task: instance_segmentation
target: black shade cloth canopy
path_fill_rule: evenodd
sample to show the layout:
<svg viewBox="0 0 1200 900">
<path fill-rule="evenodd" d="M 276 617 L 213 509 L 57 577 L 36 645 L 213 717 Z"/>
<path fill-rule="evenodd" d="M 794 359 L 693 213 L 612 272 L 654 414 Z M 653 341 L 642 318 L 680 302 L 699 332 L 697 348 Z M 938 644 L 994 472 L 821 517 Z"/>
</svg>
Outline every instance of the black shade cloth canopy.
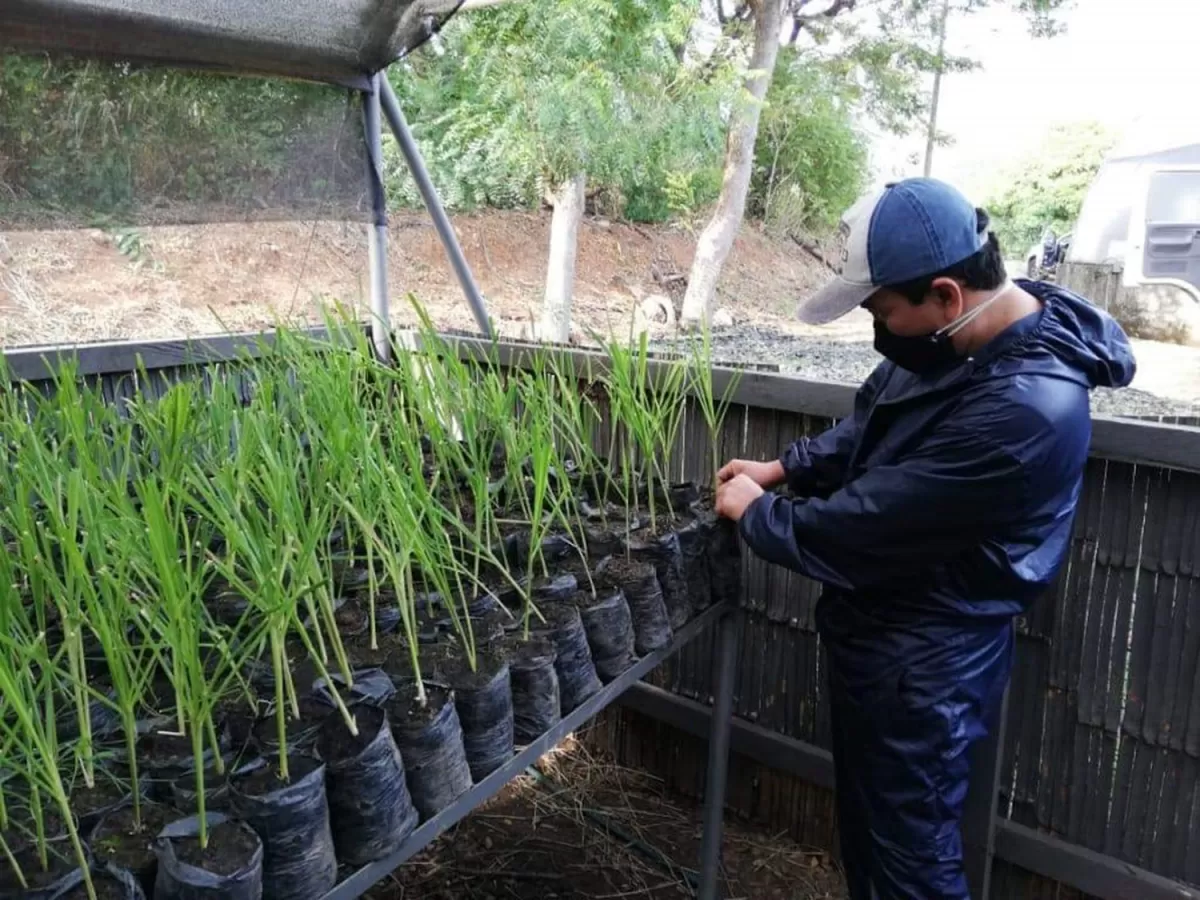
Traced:
<svg viewBox="0 0 1200 900">
<path fill-rule="evenodd" d="M 49 52 L 251 74 L 272 75 L 364 87 L 369 77 L 416 48 L 438 31 L 463 0 L 0 0 L 0 48 L 22 52 Z"/>
</svg>

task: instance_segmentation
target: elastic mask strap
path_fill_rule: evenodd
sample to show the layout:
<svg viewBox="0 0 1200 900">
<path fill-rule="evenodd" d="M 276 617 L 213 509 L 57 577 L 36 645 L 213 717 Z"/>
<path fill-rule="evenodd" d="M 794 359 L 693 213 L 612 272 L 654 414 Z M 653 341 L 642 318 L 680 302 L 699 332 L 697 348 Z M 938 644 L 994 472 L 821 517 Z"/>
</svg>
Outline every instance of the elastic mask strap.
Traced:
<svg viewBox="0 0 1200 900">
<path fill-rule="evenodd" d="M 952 337 L 964 328 L 987 308 L 1014 286 L 1010 280 L 1006 280 L 1004 284 L 990 296 L 975 307 L 965 313 L 952 323 L 937 333 L 937 336 Z"/>
</svg>

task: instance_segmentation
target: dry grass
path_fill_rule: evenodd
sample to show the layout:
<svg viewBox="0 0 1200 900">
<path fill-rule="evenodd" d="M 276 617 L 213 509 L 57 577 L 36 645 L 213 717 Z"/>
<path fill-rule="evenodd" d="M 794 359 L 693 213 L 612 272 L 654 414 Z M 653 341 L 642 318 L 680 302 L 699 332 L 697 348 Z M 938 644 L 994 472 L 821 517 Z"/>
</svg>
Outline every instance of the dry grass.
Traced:
<svg viewBox="0 0 1200 900">
<path fill-rule="evenodd" d="M 699 809 L 669 797 L 656 779 L 588 751 L 580 742 L 569 740 L 538 762 L 539 776 L 523 776 L 372 892 L 378 900 L 485 898 L 513 900 L 662 900 L 695 896 L 701 830 Z M 844 897 L 840 875 L 826 853 L 800 847 L 791 840 L 731 821 L 726 823 L 722 895 L 730 900 L 823 900 Z"/>
<path fill-rule="evenodd" d="M 309 266 L 316 260 L 328 271 L 330 257 L 342 254 L 337 226 L 325 225 L 321 234 L 316 227 L 285 223 L 281 225 L 214 228 L 156 228 L 138 232 L 136 246 L 122 252 L 115 235 L 100 230 L 0 235 L 0 346 L 55 344 L 134 339 L 178 339 L 228 331 L 255 330 L 281 323 L 302 324 L 318 321 L 325 301 L 334 295 L 355 306 L 359 295 L 348 287 L 347 266 L 326 278 L 313 278 Z M 319 237 L 322 254 L 311 253 Z"/>
</svg>

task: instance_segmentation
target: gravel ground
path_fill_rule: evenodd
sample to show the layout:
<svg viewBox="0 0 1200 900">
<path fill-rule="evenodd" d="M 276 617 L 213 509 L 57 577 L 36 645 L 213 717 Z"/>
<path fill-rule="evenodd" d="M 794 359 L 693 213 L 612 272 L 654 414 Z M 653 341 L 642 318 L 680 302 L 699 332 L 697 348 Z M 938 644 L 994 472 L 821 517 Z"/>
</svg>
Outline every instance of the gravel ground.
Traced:
<svg viewBox="0 0 1200 900">
<path fill-rule="evenodd" d="M 868 340 L 838 340 L 790 333 L 767 326 L 740 326 L 714 331 L 712 338 L 714 359 L 726 363 L 777 366 L 780 372 L 799 375 L 809 379 L 859 384 L 871 373 L 880 358 Z M 1092 393 L 1092 410 L 1098 414 L 1137 418 L 1152 417 L 1200 416 L 1200 406 L 1157 396 L 1147 392 L 1130 388 L 1114 390 L 1100 388 Z M 666 350 L 677 342 L 666 340 L 656 344 Z M 687 345 L 677 343 L 679 350 Z"/>
</svg>

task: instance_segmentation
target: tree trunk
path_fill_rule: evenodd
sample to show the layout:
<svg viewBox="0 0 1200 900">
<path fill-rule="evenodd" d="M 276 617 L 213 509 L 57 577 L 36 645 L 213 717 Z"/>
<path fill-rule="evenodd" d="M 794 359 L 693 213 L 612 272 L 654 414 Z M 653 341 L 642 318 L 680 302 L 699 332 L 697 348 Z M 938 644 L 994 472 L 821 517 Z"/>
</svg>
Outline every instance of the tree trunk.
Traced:
<svg viewBox="0 0 1200 900">
<path fill-rule="evenodd" d="M 932 170 L 932 162 L 937 133 L 937 120 L 940 97 L 941 82 L 944 66 L 944 54 L 946 35 L 946 29 L 949 12 L 949 0 L 944 0 L 939 25 L 939 39 L 933 85 L 927 134 L 927 140 L 923 174 L 926 178 L 930 177 Z"/>
<path fill-rule="evenodd" d="M 565 343 L 569 340 L 579 226 L 584 212 L 586 177 L 585 173 L 578 173 L 557 186 L 554 195 L 548 265 L 542 314 L 537 333 L 542 340 Z"/>
<path fill-rule="evenodd" d="M 718 280 L 743 219 L 751 177 L 761 108 L 773 75 L 781 36 L 783 0 L 757 0 L 755 7 L 754 45 L 744 86 L 744 95 L 732 113 L 727 138 L 722 189 L 712 218 L 698 240 L 683 306 L 681 325 L 687 327 L 708 320 L 713 310 Z"/>
</svg>

